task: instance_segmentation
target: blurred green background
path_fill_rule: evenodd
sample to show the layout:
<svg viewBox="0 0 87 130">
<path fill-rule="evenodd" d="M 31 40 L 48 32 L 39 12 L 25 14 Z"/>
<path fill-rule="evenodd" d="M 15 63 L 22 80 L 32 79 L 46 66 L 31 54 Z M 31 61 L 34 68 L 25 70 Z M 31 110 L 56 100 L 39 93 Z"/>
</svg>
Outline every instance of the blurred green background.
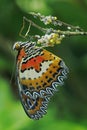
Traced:
<svg viewBox="0 0 87 130">
<path fill-rule="evenodd" d="M 23 38 L 19 37 L 19 32 L 22 24 L 22 20 L 23 16 L 27 16 L 28 18 L 32 20 L 32 18 L 28 13 L 32 11 L 39 12 L 43 14 L 44 15 L 50 15 L 57 16 L 59 20 L 61 20 L 68 23 L 76 26 L 78 25 L 84 29 L 86 32 L 87 30 L 87 0 L 0 0 L 0 130 L 54 130 L 52 129 L 59 130 L 87 130 L 87 36 L 76 36 L 67 38 L 63 40 L 61 44 L 56 46 L 53 48 L 48 48 L 48 51 L 49 50 L 63 59 L 68 67 L 70 72 L 66 81 L 65 82 L 64 86 L 60 88 L 60 91 L 56 93 L 50 102 L 48 108 L 48 114 L 38 121 L 34 121 L 28 118 L 25 113 L 23 109 L 19 100 L 16 82 L 15 79 L 15 67 L 16 69 L 15 60 L 16 52 L 13 52 L 12 47 L 15 41 L 24 40 Z M 38 33 L 37 29 L 33 28 L 32 34 L 36 34 Z M 13 78 L 11 82 L 11 80 L 12 74 L 13 72 Z M 40 25 L 39 20 L 37 23 Z"/>
</svg>

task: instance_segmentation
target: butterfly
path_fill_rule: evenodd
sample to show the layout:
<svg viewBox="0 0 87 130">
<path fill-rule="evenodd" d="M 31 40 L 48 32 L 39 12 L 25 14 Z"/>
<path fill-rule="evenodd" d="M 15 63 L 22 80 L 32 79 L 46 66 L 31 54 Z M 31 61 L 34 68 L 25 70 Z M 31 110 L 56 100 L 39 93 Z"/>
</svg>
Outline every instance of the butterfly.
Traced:
<svg viewBox="0 0 87 130">
<path fill-rule="evenodd" d="M 31 119 L 33 119 L 37 120 L 47 113 L 48 102 L 49 102 L 51 98 L 57 90 L 57 87 L 63 85 L 64 83 L 64 79 L 68 78 L 67 77 L 67 73 L 69 72 L 67 67 L 61 58 L 58 57 L 50 52 L 46 50 L 41 47 L 36 46 L 36 44 L 35 42 L 31 42 L 28 41 L 24 42 L 17 42 L 13 45 L 13 49 L 18 51 L 17 57 L 17 61 L 16 74 L 18 86 L 19 94 L 21 102 L 26 113 Z"/>
</svg>

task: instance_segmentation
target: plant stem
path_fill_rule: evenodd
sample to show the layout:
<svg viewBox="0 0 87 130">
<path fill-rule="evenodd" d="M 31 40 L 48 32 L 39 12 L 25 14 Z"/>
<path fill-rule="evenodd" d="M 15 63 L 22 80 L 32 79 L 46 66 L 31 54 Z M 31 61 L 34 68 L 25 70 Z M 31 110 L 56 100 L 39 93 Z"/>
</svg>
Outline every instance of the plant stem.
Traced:
<svg viewBox="0 0 87 130">
<path fill-rule="evenodd" d="M 60 35 L 70 36 L 81 35 L 87 35 L 87 32 L 83 32 L 77 31 L 77 32 L 65 31 L 64 31 L 59 30 L 55 32 L 58 33 Z"/>
</svg>

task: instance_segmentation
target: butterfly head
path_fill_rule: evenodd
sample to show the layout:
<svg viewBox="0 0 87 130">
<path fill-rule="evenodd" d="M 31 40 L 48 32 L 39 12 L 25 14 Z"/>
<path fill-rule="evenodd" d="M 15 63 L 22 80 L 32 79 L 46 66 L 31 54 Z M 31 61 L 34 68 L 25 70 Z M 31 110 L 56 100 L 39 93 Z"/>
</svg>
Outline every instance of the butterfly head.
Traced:
<svg viewBox="0 0 87 130">
<path fill-rule="evenodd" d="M 17 50 L 18 51 L 22 49 L 23 48 L 25 48 L 25 50 L 30 49 L 28 48 L 34 47 L 36 43 L 35 42 L 31 42 L 27 41 L 28 42 L 24 42 L 18 41 L 20 42 L 15 42 L 13 46 L 13 50 Z"/>
<path fill-rule="evenodd" d="M 13 50 L 20 50 L 22 48 L 23 44 L 23 42 L 16 42 L 13 46 Z"/>
</svg>

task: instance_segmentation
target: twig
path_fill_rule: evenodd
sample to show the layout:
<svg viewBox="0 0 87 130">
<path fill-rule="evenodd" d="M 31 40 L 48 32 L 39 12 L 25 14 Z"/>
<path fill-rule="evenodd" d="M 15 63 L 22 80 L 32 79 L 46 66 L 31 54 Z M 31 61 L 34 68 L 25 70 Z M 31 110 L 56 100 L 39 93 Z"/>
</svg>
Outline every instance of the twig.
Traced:
<svg viewBox="0 0 87 130">
<path fill-rule="evenodd" d="M 57 19 L 57 17 L 51 16 L 46 16 L 42 15 L 39 13 L 30 12 L 31 15 L 35 17 L 38 17 L 40 20 L 41 21 L 45 24 L 52 24 L 56 26 L 58 25 L 59 26 L 63 26 L 67 27 L 68 30 L 74 30 L 83 31 L 83 29 L 78 26 L 74 26 L 70 24 L 64 22 Z"/>
<path fill-rule="evenodd" d="M 78 29 L 74 31 L 68 30 L 64 31 L 58 30 L 56 30 L 52 28 L 43 28 L 36 24 L 32 21 L 29 19 L 25 17 L 23 17 L 23 24 L 19 33 L 20 36 L 24 38 L 26 38 L 28 36 L 30 29 L 31 25 L 35 27 L 41 31 L 46 34 L 47 32 L 47 34 L 52 33 L 57 33 L 59 35 L 69 36 L 82 35 L 87 35 L 87 32 L 83 31 L 83 29 L 82 29 L 78 26 L 74 27 L 74 26 L 68 24 L 58 20 L 57 21 L 62 23 L 64 25 L 68 27 L 69 27 L 69 26 L 73 28 L 71 29 Z M 25 35 L 22 35 L 23 30 L 25 27 L 25 22 L 28 22 L 29 24 L 29 26 Z M 40 17 L 41 17 L 41 16 L 40 15 Z"/>
<path fill-rule="evenodd" d="M 81 35 L 87 35 L 87 32 L 83 32 L 77 31 L 77 32 L 65 31 L 57 30 L 59 31 L 55 31 L 55 33 L 58 33 L 60 35 L 70 36 Z"/>
</svg>

